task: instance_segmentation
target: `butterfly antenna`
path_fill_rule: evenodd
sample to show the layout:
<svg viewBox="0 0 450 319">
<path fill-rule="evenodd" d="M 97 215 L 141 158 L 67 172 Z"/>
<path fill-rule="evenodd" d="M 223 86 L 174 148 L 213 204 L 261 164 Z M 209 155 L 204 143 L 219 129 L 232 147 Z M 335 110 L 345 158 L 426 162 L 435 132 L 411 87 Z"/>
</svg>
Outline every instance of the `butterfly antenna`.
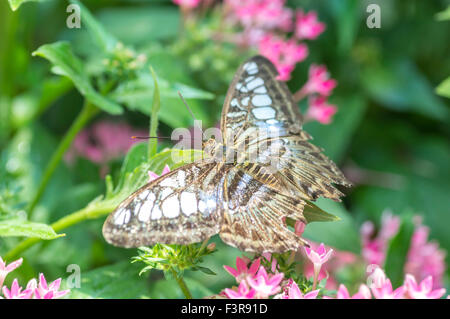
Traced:
<svg viewBox="0 0 450 319">
<path fill-rule="evenodd" d="M 185 100 L 180 91 L 178 91 L 178 95 L 179 95 L 182 101 L 193 118 L 195 120 L 197 120 L 195 116 Z"/>
<path fill-rule="evenodd" d="M 153 138 L 164 139 L 171 139 L 170 137 L 162 136 L 131 136 L 132 139 L 149 139 Z"/>
<path fill-rule="evenodd" d="M 182 95 L 180 91 L 178 91 L 178 95 L 179 95 L 182 101 L 193 118 L 195 122 L 196 121 L 198 120 L 196 118 L 192 111 L 188 105 L 186 101 Z M 205 140 L 204 133 L 202 129 L 202 140 Z"/>
</svg>

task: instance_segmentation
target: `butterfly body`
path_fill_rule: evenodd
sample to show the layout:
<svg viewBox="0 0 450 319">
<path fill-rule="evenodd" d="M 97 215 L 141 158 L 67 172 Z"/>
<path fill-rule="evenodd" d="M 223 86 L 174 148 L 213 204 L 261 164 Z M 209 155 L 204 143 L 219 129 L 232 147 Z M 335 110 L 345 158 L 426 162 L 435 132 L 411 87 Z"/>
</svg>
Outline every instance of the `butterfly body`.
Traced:
<svg viewBox="0 0 450 319">
<path fill-rule="evenodd" d="M 113 245 L 125 247 L 134 247 L 158 243 L 183 244 L 198 242 L 218 233 L 224 242 L 245 251 L 260 252 L 282 252 L 295 249 L 306 243 L 286 227 L 285 218 L 305 221 L 302 211 L 308 200 L 314 200 L 321 196 L 337 200 L 343 194 L 331 184 L 350 185 L 334 163 L 323 154 L 321 149 L 308 142 L 311 137 L 302 128 L 302 118 L 289 90 L 284 83 L 276 80 L 277 73 L 272 63 L 258 55 L 244 63 L 238 70 L 226 96 L 221 121 L 222 140 L 210 139 L 203 144 L 204 157 L 196 162 L 183 166 L 147 184 L 127 198 L 106 220 L 103 229 L 104 238 Z"/>
</svg>

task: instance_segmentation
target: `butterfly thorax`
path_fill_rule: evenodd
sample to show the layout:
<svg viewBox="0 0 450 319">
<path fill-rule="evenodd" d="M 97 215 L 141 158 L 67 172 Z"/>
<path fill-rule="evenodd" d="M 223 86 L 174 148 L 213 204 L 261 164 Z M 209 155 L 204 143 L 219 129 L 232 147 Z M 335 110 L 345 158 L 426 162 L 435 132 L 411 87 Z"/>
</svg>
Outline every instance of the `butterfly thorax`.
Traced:
<svg viewBox="0 0 450 319">
<path fill-rule="evenodd" d="M 203 144 L 204 159 L 211 160 L 220 163 L 234 165 L 238 162 L 239 158 L 238 153 L 235 148 L 226 146 L 222 143 L 217 142 L 215 139 L 210 139 Z"/>
</svg>

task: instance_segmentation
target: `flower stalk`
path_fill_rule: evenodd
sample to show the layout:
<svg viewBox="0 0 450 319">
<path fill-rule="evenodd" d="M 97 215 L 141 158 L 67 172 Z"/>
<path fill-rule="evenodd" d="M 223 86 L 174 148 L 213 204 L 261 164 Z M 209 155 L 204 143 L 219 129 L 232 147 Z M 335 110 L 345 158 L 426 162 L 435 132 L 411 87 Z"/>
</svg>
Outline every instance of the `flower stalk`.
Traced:
<svg viewBox="0 0 450 319">
<path fill-rule="evenodd" d="M 74 139 L 78 133 L 98 111 L 98 108 L 86 100 L 81 111 L 69 129 L 53 154 L 45 170 L 42 178 L 36 192 L 29 205 L 27 209 L 28 213 L 28 218 L 31 219 L 34 210 L 41 198 L 54 172 L 58 166 L 62 158 L 72 143 Z"/>
</svg>

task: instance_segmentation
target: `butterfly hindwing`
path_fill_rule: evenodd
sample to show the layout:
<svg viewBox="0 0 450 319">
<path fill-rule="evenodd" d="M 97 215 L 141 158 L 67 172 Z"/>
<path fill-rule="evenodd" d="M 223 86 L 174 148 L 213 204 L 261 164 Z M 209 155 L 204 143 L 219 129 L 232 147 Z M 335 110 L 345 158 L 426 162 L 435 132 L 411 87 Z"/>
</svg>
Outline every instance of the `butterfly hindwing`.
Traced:
<svg viewBox="0 0 450 319">
<path fill-rule="evenodd" d="M 284 219 L 288 217 L 297 220 L 304 220 L 302 210 L 305 203 L 300 199 L 296 199 L 292 197 L 283 195 L 265 184 L 260 182 L 241 169 L 234 168 L 227 172 L 224 187 L 227 208 L 224 212 L 220 236 L 224 242 L 245 251 L 262 253 L 267 252 L 284 252 L 290 250 L 297 250 L 304 242 L 301 238 L 287 228 Z"/>
<path fill-rule="evenodd" d="M 113 245 L 124 247 L 135 247 L 159 243 L 174 244 L 187 244 L 201 241 L 219 232 L 222 215 L 220 204 L 222 200 L 223 171 L 214 163 L 208 162 L 202 162 L 185 165 L 147 184 L 134 193 L 126 200 L 108 217 L 103 227 L 103 233 L 106 240 Z"/>
</svg>

